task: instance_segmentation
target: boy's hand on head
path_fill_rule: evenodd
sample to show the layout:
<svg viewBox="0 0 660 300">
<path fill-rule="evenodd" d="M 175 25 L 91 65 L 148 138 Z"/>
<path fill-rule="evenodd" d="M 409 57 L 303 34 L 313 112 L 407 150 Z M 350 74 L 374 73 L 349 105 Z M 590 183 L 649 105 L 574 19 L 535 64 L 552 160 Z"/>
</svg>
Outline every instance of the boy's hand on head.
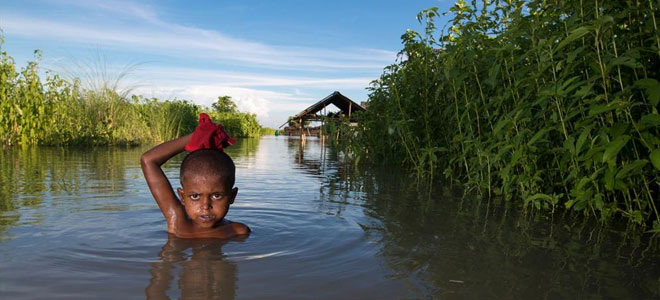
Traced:
<svg viewBox="0 0 660 300">
<path fill-rule="evenodd" d="M 141 157 L 141 166 L 146 180 L 150 190 L 168 224 L 168 232 L 172 233 L 176 232 L 177 220 L 185 219 L 185 212 L 180 202 L 175 195 L 171 185 L 161 167 L 169 159 L 184 150 L 185 145 L 189 143 L 191 136 L 190 134 L 158 145 L 146 152 Z"/>
<path fill-rule="evenodd" d="M 199 123 L 192 135 L 190 142 L 185 147 L 185 151 L 192 152 L 201 149 L 214 149 L 223 150 L 234 143 L 236 139 L 230 138 L 221 125 L 213 123 L 210 118 L 206 113 L 201 113 L 199 117 Z"/>
</svg>

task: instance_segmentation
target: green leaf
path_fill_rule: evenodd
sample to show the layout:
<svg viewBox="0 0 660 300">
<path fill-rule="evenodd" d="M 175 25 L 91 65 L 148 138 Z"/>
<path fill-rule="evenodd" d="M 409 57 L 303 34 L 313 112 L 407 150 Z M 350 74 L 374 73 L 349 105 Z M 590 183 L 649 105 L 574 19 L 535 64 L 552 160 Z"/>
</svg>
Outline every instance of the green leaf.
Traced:
<svg viewBox="0 0 660 300">
<path fill-rule="evenodd" d="M 653 221 L 653 229 L 652 229 L 646 232 L 648 233 L 650 232 L 653 233 L 659 233 L 660 231 L 660 220 L 657 220 Z"/>
<path fill-rule="evenodd" d="M 595 205 L 598 210 L 600 211 L 603 209 L 604 205 L 604 203 L 602 199 L 602 195 L 600 194 L 596 194 L 593 199 Z"/>
<path fill-rule="evenodd" d="M 523 151 L 523 149 L 522 148 L 518 148 L 512 155 L 511 160 L 509 164 L 511 166 L 513 166 L 518 162 L 522 155 Z"/>
<path fill-rule="evenodd" d="M 578 97 L 579 98 L 583 98 L 593 93 L 592 89 L 594 84 L 592 83 L 590 84 L 585 84 L 580 87 L 581 88 L 577 90 L 574 95 Z"/>
<path fill-rule="evenodd" d="M 576 200 L 567 200 L 569 201 L 565 202 L 565 204 L 564 204 L 566 209 L 570 209 L 573 205 L 575 201 Z"/>
<path fill-rule="evenodd" d="M 648 162 L 647 160 L 636 160 L 630 163 L 629 163 L 618 172 L 616 176 L 617 179 L 624 179 L 629 176 L 629 172 L 630 173 L 634 174 L 644 168 Z"/>
<path fill-rule="evenodd" d="M 615 139 L 620 136 L 626 132 L 629 126 L 629 125 L 624 123 L 618 122 L 617 122 L 611 126 L 608 131 L 609 131 L 610 135 L 613 139 Z"/>
<path fill-rule="evenodd" d="M 22 116 L 23 114 L 23 112 L 21 108 L 16 104 L 14 104 L 14 107 L 18 113 L 18 115 Z"/>
<path fill-rule="evenodd" d="M 583 129 L 583 130 L 578 138 L 577 142 L 576 143 L 576 152 L 579 153 L 581 152 L 582 147 L 586 141 L 590 133 L 591 129 L 593 126 L 594 125 L 590 125 Z"/>
<path fill-rule="evenodd" d="M 609 143 L 606 148 L 603 155 L 603 162 L 607 162 L 615 158 L 620 151 L 626 144 L 630 138 L 630 136 L 626 135 L 621 135 Z"/>
<path fill-rule="evenodd" d="M 660 170 L 660 149 L 656 149 L 650 153 L 649 157 L 652 164 L 656 169 Z"/>
<path fill-rule="evenodd" d="M 648 114 L 643 116 L 642 115 L 640 123 L 644 125 L 652 127 L 656 127 L 660 126 L 660 115 L 656 114 Z"/>
<path fill-rule="evenodd" d="M 608 15 L 604 15 L 595 20 L 595 24 L 601 26 L 603 26 L 614 22 L 614 18 L 612 16 Z"/>
<path fill-rule="evenodd" d="M 564 149 L 568 150 L 568 152 L 575 155 L 576 154 L 575 141 L 574 137 L 573 136 L 569 136 L 568 139 L 565 140 L 563 146 Z"/>
<path fill-rule="evenodd" d="M 614 171 L 612 168 L 608 168 L 605 172 L 603 179 L 602 177 L 604 185 L 607 190 L 612 191 L 614 190 L 614 181 L 615 176 L 614 175 Z"/>
<path fill-rule="evenodd" d="M 559 87 L 559 83 L 557 83 L 556 92 L 559 95 L 566 95 L 570 93 L 575 89 L 584 85 L 584 83 L 582 82 L 573 83 L 577 80 L 581 78 L 579 76 L 575 76 L 570 78 L 565 81 Z"/>
<path fill-rule="evenodd" d="M 617 66 L 621 66 L 621 65 L 632 68 L 641 68 L 642 66 L 638 61 L 631 57 L 621 56 L 622 57 L 615 58 L 607 64 L 606 69 L 608 71 Z"/>
<path fill-rule="evenodd" d="M 598 115 L 615 109 L 618 108 L 614 105 L 610 104 L 605 104 L 597 105 L 599 104 L 594 104 L 590 106 L 589 115 L 592 116 Z"/>
<path fill-rule="evenodd" d="M 565 39 L 560 42 L 555 51 L 559 51 L 570 43 L 576 40 L 581 38 L 585 35 L 589 33 L 591 28 L 586 26 L 585 26 L 574 29 L 571 32 Z"/>
<path fill-rule="evenodd" d="M 507 127 L 514 121 L 510 119 L 503 119 L 505 120 L 501 120 L 498 122 L 497 123 L 493 129 L 493 133 L 496 135 L 498 135 L 501 130 L 505 127 Z"/>
<path fill-rule="evenodd" d="M 642 79 L 635 82 L 635 86 L 644 89 L 649 102 L 655 107 L 660 101 L 660 82 L 654 79 L 646 78 L 647 79 Z"/>
<path fill-rule="evenodd" d="M 642 223 L 643 219 L 642 212 L 639 210 L 634 210 L 632 214 L 632 219 L 635 223 L 640 224 Z"/>
<path fill-rule="evenodd" d="M 547 132 L 551 130 L 551 128 L 544 128 L 536 133 L 529 141 L 527 144 L 529 146 L 533 145 L 536 141 L 543 137 Z"/>
<path fill-rule="evenodd" d="M 550 195 L 545 194 L 541 193 L 539 193 L 529 197 L 527 201 L 542 200 L 550 201 L 551 202 L 553 201 L 553 197 Z"/>
</svg>

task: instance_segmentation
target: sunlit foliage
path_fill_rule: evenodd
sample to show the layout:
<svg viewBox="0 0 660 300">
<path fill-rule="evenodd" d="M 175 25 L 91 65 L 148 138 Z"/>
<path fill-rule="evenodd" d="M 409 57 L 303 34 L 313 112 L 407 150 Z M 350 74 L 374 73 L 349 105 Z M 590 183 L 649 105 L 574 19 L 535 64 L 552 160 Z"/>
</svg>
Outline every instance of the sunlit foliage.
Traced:
<svg viewBox="0 0 660 300">
<path fill-rule="evenodd" d="M 520 203 L 525 207 L 554 211 L 559 206 L 606 220 L 614 216 L 622 216 L 635 223 L 651 225 L 655 231 L 660 231 L 658 208 L 660 196 L 660 116 L 657 111 L 660 100 L 660 33 L 657 26 L 658 6 L 656 1 L 602 1 L 595 0 L 541 1 L 458 1 L 448 13 L 454 18 L 440 31 L 433 21 L 439 14 L 435 7 L 421 12 L 417 17 L 427 29 L 422 33 L 409 30 L 402 36 L 404 47 L 396 63 L 386 68 L 380 78 L 372 83 L 367 113 L 363 113 L 354 134 L 345 134 L 347 152 L 375 161 L 404 164 L 422 178 L 444 177 L 490 197 L 499 197 Z"/>
<path fill-rule="evenodd" d="M 8 146 L 19 145 L 132 145 L 162 142 L 192 132 L 197 125 L 198 115 L 205 108 L 184 100 L 161 101 L 136 95 L 130 96 L 128 92 L 119 90 L 115 81 L 108 84 L 101 83 L 87 88 L 81 86 L 79 79 L 66 80 L 55 74 L 47 72 L 45 81 L 40 78 L 39 71 L 40 52 L 35 50 L 35 59 L 22 69 L 18 70 L 13 60 L 2 47 L 4 41 L 0 40 L 0 145 Z M 229 96 L 224 96 L 219 99 L 213 115 L 214 120 L 223 124 L 232 137 L 250 137 L 261 136 L 261 127 L 254 114 L 239 112 Z"/>
</svg>

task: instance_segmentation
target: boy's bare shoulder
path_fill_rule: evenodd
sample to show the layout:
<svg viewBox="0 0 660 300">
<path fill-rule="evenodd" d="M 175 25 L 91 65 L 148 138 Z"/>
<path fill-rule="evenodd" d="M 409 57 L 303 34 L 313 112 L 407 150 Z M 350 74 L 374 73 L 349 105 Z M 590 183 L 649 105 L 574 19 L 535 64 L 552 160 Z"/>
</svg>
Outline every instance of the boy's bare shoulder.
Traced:
<svg viewBox="0 0 660 300">
<path fill-rule="evenodd" d="M 233 230 L 236 235 L 246 235 L 250 233 L 251 231 L 251 229 L 246 225 L 242 223 L 238 222 L 231 222 L 227 225 L 230 225 L 231 226 Z"/>
<path fill-rule="evenodd" d="M 187 222 L 187 224 L 177 227 L 175 231 L 171 231 L 169 232 L 180 238 L 214 238 L 229 239 L 238 236 L 247 236 L 251 231 L 249 227 L 242 223 L 225 220 L 222 224 L 210 229 L 205 229 L 195 228 L 191 222 Z"/>
</svg>

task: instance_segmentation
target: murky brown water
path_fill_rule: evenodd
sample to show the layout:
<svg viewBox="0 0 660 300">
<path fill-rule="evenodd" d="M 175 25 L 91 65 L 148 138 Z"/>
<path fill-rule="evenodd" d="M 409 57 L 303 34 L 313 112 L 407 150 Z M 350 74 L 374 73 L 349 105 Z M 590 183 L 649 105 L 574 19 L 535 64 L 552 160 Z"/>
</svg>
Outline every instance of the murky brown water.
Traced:
<svg viewBox="0 0 660 300">
<path fill-rule="evenodd" d="M 462 199 L 445 187 L 420 187 L 398 170 L 381 168 L 365 170 L 341 162 L 340 156 L 311 138 L 302 149 L 298 140 L 284 137 L 265 137 L 259 140 L 241 140 L 227 151 L 236 160 L 239 194 L 227 217 L 248 224 L 254 231 L 246 240 L 180 240 L 167 235 L 165 222 L 146 186 L 139 167 L 139 156 L 145 149 L 62 149 L 58 148 L 6 149 L 0 152 L 0 299 L 168 299 L 496 299 L 509 298 L 552 299 L 607 298 L 643 299 L 660 297 L 660 249 L 658 238 L 559 214 L 550 219 L 517 212 L 514 208 Z M 178 186 L 178 164 L 180 156 L 164 168 L 174 186 Z"/>
</svg>

